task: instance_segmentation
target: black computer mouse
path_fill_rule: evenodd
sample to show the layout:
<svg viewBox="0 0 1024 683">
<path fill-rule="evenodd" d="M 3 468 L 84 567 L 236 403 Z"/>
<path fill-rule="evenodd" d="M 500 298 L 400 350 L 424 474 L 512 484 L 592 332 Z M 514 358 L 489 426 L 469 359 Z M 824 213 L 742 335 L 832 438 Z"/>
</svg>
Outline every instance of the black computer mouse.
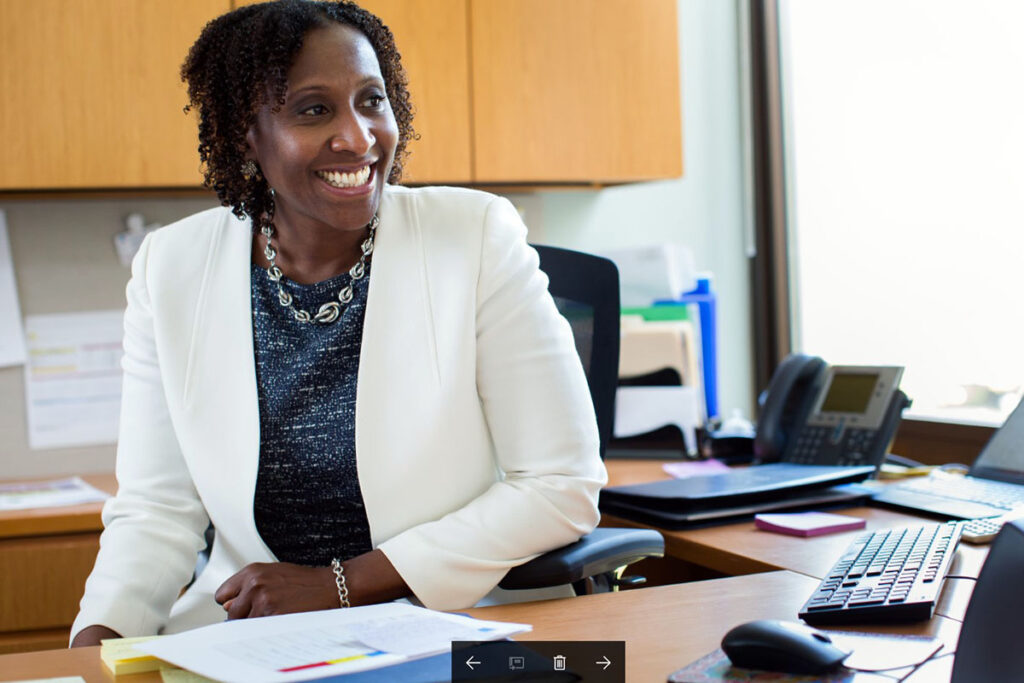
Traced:
<svg viewBox="0 0 1024 683">
<path fill-rule="evenodd" d="M 745 668 L 799 674 L 820 674 L 836 669 L 851 652 L 836 647 L 828 635 L 802 623 L 773 620 L 756 620 L 734 627 L 723 638 L 721 647 L 734 665 Z"/>
</svg>

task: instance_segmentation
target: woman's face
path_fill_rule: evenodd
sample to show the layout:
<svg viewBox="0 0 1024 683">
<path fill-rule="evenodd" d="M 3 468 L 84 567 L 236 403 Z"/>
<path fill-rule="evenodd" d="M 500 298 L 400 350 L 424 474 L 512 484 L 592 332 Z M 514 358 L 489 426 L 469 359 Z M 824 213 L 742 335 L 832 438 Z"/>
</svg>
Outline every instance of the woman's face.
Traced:
<svg viewBox="0 0 1024 683">
<path fill-rule="evenodd" d="M 273 112 L 271 103 L 262 108 L 247 137 L 251 152 L 271 187 L 275 190 L 275 221 L 279 229 L 299 231 L 310 237 L 325 230 L 355 230 L 367 225 L 376 211 L 393 162 L 399 132 L 386 92 L 378 61 L 369 40 L 355 28 L 340 24 L 309 31 L 288 75 L 286 101 L 279 111 Z"/>
</svg>

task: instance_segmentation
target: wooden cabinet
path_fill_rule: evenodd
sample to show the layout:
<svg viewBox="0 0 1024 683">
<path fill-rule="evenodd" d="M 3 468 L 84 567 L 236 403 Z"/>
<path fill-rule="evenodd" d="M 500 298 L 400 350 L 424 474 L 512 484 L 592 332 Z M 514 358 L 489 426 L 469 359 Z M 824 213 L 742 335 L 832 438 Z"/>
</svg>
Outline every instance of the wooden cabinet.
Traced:
<svg viewBox="0 0 1024 683">
<path fill-rule="evenodd" d="M 676 0 L 471 0 L 472 103 L 474 115 L 474 181 L 479 182 L 622 182 L 681 176 L 682 155 Z"/>
<path fill-rule="evenodd" d="M 617 183 L 680 176 L 682 155 L 676 0 L 363 0 L 393 31 L 409 77 L 419 139 L 411 143 L 404 181 L 408 183 L 493 184 Z M 173 5 L 137 0 L 0 0 L 0 36 L 4 49 L 0 80 L 6 100 L 0 118 L 6 160 L 0 169 L 0 189 L 43 189 L 197 187 L 201 182 L 194 119 L 181 113 L 187 97 L 177 74 L 188 48 L 207 19 L 250 0 L 180 0 Z"/>
<path fill-rule="evenodd" d="M 5 103 L 0 109 L 0 131 L 4 163 L 0 165 L 0 189 L 98 188 L 196 186 L 200 184 L 195 121 L 182 112 L 188 98 L 178 73 L 189 47 L 207 21 L 230 8 L 229 0 L 177 0 L 173 3 L 132 0 L 0 0 L 0 87 Z"/>
<path fill-rule="evenodd" d="M 393 33 L 408 76 L 410 93 L 415 110 L 413 125 L 420 138 L 409 145 L 411 154 L 404 173 L 403 182 L 420 184 L 435 183 L 464 183 L 473 181 L 472 167 L 468 48 L 467 0 L 363 0 L 360 4 L 381 18 Z"/>
<path fill-rule="evenodd" d="M 86 579 L 92 568 L 99 548 L 99 536 L 102 529 L 100 502 L 75 506 L 0 512 L 0 654 L 67 647 L 70 627 L 77 614 Z M 116 490 L 116 480 L 112 475 L 88 475 L 83 478 L 93 485 L 109 492 Z"/>
<path fill-rule="evenodd" d="M 614 183 L 673 177 L 682 175 L 681 115 L 676 0 L 364 0 L 364 6 L 378 14 L 392 30 L 408 73 L 416 115 L 414 125 L 422 138 L 411 145 L 412 155 L 406 182 L 517 183 Z"/>
</svg>

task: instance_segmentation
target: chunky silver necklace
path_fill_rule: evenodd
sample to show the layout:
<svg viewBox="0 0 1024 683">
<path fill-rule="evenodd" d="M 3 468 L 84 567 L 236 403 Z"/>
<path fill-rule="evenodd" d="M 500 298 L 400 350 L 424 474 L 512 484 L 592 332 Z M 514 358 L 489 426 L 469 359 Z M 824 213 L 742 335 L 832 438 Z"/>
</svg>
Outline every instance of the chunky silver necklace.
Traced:
<svg viewBox="0 0 1024 683">
<path fill-rule="evenodd" d="M 330 301 L 321 305 L 315 315 L 294 306 L 292 295 L 285 291 L 282 282 L 284 275 L 275 262 L 277 251 L 273 246 L 272 240 L 275 230 L 271 215 L 262 222 L 261 231 L 268 240 L 263 252 L 269 263 L 267 270 L 268 276 L 277 286 L 280 305 L 290 310 L 294 318 L 299 322 L 310 323 L 331 324 L 340 317 L 342 305 L 346 305 L 353 299 L 353 289 L 356 282 L 365 276 L 367 267 L 367 258 L 373 253 L 375 233 L 379 220 L 375 214 L 368 225 L 369 233 L 367 237 L 361 244 L 361 254 L 359 260 L 349 269 L 350 280 L 339 292 L 337 296 L 338 301 Z"/>
</svg>

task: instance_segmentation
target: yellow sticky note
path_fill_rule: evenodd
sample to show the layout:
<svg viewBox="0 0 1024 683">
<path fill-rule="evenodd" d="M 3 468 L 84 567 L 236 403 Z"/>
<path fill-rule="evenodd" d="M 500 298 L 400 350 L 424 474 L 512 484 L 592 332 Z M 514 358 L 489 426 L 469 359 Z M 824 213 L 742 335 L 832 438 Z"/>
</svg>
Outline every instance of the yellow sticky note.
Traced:
<svg viewBox="0 0 1024 683">
<path fill-rule="evenodd" d="M 134 649 L 134 645 L 149 641 L 160 636 L 146 636 L 140 637 L 101 640 L 100 658 L 105 667 L 115 676 L 153 671 L 166 667 L 173 666 L 153 656 Z"/>
</svg>

